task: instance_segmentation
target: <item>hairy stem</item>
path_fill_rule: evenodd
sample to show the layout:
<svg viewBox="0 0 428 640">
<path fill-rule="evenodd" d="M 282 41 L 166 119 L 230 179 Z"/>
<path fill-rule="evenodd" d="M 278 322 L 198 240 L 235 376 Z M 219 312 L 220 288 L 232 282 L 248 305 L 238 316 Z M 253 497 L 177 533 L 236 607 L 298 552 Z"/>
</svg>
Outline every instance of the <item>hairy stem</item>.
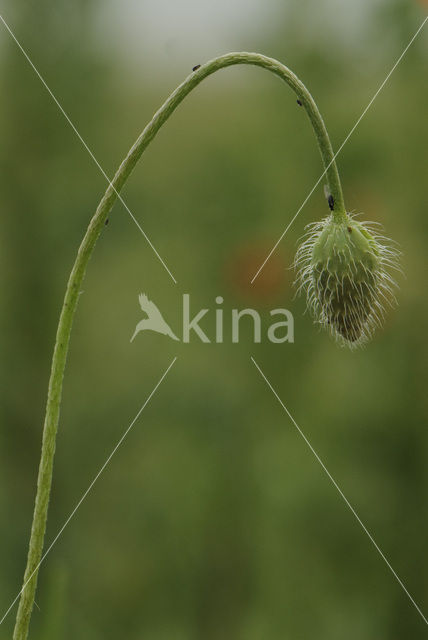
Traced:
<svg viewBox="0 0 428 640">
<path fill-rule="evenodd" d="M 318 142 L 330 191 L 334 199 L 334 214 L 338 220 L 346 214 L 340 180 L 330 140 L 322 118 L 311 95 L 301 81 L 286 67 L 277 61 L 259 54 L 242 52 L 225 54 L 201 66 L 181 83 L 155 114 L 137 140 L 120 166 L 99 204 L 82 241 L 68 281 L 57 331 L 50 376 L 35 504 L 28 556 L 14 632 L 13 640 L 26 640 L 34 601 L 39 566 L 41 562 L 52 479 L 53 465 L 62 391 L 63 378 L 72 324 L 81 286 L 90 257 L 109 213 L 127 179 L 144 151 L 162 126 L 182 101 L 204 78 L 225 67 L 240 64 L 256 65 L 268 70 L 281 78 L 293 89 L 309 117 Z"/>
</svg>

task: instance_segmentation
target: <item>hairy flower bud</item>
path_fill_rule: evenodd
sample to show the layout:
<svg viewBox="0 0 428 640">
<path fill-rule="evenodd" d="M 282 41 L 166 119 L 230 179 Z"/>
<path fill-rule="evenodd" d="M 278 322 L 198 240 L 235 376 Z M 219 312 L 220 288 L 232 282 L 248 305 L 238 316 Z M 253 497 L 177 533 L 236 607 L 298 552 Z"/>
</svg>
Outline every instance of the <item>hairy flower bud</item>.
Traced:
<svg viewBox="0 0 428 640">
<path fill-rule="evenodd" d="M 305 290 L 309 307 L 320 324 L 328 329 L 343 344 L 353 347 L 364 343 L 371 335 L 375 326 L 380 324 L 383 318 L 385 302 L 391 304 L 395 299 L 392 292 L 396 284 L 388 272 L 388 268 L 398 268 L 398 251 L 387 238 L 377 234 L 373 224 L 358 221 L 348 213 L 342 221 L 336 221 L 331 214 L 319 223 L 309 225 L 306 238 L 297 251 L 295 263 L 298 275 L 297 282 L 300 290 Z"/>
</svg>

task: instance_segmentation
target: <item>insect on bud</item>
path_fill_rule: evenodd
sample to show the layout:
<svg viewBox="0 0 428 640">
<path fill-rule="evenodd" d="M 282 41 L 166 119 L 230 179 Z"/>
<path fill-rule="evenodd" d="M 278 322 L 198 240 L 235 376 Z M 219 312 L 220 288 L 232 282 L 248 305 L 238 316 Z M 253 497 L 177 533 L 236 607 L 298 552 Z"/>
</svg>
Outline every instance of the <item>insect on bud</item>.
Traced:
<svg viewBox="0 0 428 640">
<path fill-rule="evenodd" d="M 381 324 L 384 314 L 385 303 L 390 305 L 395 302 L 393 291 L 397 284 L 388 272 L 388 268 L 399 269 L 399 252 L 387 238 L 377 234 L 374 224 L 359 221 L 347 213 L 343 220 L 337 221 L 331 215 L 320 222 L 308 226 L 307 236 L 297 251 L 295 262 L 298 288 L 306 292 L 308 305 L 317 321 L 331 332 L 341 343 L 351 347 L 359 346 L 370 338 L 375 327 Z"/>
</svg>

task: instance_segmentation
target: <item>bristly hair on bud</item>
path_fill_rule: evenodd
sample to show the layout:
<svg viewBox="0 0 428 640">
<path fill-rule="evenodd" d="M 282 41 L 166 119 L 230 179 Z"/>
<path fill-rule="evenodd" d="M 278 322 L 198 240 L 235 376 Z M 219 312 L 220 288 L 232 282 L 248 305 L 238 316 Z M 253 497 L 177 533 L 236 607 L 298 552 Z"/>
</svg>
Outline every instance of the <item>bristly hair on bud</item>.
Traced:
<svg viewBox="0 0 428 640">
<path fill-rule="evenodd" d="M 372 336 L 374 329 L 382 324 L 386 306 L 393 306 L 396 302 L 394 291 L 397 285 L 390 273 L 391 269 L 400 270 L 399 263 L 400 252 L 391 240 L 378 233 L 378 224 L 358 221 L 354 215 L 347 214 L 339 220 L 330 215 L 319 222 L 308 225 L 306 235 L 297 252 L 294 265 L 297 272 L 297 280 L 298 292 L 306 292 L 308 306 L 317 322 L 330 331 L 340 344 L 353 348 L 362 345 Z"/>
</svg>

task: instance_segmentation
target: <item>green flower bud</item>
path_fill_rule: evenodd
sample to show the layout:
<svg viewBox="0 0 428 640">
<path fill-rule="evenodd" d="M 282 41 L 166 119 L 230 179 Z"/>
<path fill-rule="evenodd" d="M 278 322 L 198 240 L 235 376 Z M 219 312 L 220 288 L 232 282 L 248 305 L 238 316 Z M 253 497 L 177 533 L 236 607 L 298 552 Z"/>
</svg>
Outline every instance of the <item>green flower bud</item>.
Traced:
<svg viewBox="0 0 428 640">
<path fill-rule="evenodd" d="M 321 222 L 310 225 L 306 238 L 297 251 L 295 263 L 298 274 L 297 283 L 300 290 L 306 291 L 308 305 L 318 322 L 332 333 L 341 343 L 352 347 L 361 345 L 371 336 L 376 325 L 382 324 L 385 303 L 392 304 L 395 300 L 393 293 L 396 284 L 388 272 L 388 268 L 398 268 L 398 251 L 387 238 L 377 234 L 373 224 L 358 221 L 348 213 L 343 220 L 337 221 L 330 215 Z"/>
</svg>

